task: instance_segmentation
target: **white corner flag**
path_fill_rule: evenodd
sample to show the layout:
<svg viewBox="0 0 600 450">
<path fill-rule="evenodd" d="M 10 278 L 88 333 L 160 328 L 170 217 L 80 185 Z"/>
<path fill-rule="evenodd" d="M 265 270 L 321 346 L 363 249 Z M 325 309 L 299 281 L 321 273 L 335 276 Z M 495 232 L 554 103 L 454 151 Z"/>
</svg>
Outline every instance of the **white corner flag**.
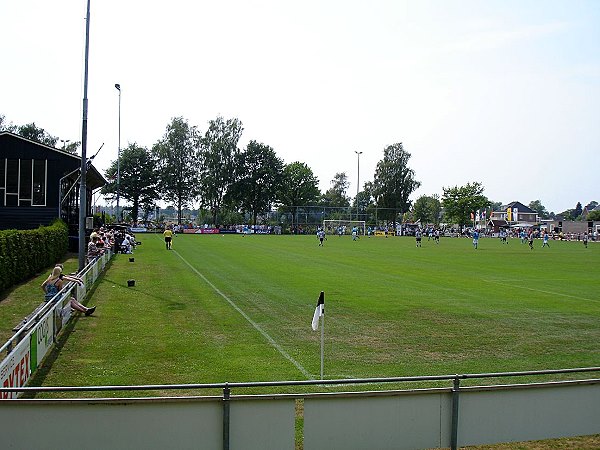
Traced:
<svg viewBox="0 0 600 450">
<path fill-rule="evenodd" d="M 319 327 L 319 320 L 324 314 L 324 291 L 321 291 L 315 310 L 312 321 L 312 327 L 313 331 L 317 331 Z"/>
</svg>

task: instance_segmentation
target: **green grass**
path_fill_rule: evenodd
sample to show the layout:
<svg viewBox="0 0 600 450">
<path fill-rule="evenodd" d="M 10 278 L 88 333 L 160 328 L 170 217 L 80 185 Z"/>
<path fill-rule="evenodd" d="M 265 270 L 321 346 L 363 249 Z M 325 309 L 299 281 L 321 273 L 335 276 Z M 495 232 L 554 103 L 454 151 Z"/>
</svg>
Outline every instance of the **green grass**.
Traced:
<svg viewBox="0 0 600 450">
<path fill-rule="evenodd" d="M 40 385 L 121 385 L 286 380 L 318 379 L 320 333 L 311 331 L 310 324 L 320 290 L 325 291 L 325 377 L 330 379 L 554 369 L 600 365 L 600 280 L 596 272 L 600 262 L 600 245 L 591 243 L 588 249 L 576 242 L 551 242 L 551 249 L 542 249 L 539 241 L 533 251 L 515 239 L 505 246 L 495 239 L 481 239 L 478 251 L 465 239 L 443 238 L 439 246 L 425 239 L 422 248 L 415 248 L 413 238 L 362 238 L 355 243 L 348 237 L 330 236 L 321 249 L 314 236 L 218 236 L 178 235 L 174 240 L 174 251 L 167 251 L 158 235 L 138 235 L 143 244 L 135 251 L 135 262 L 129 263 L 129 255 L 117 255 L 97 284 L 89 303 L 99 306 L 94 316 L 77 318 L 33 380 Z M 10 292 L 0 304 L 2 327 L 20 322 L 23 311 L 10 319 L 16 296 L 27 297 L 27 284 Z M 36 306 L 41 298 L 41 277 L 29 289 Z M 127 279 L 136 279 L 135 287 L 127 288 Z"/>
</svg>

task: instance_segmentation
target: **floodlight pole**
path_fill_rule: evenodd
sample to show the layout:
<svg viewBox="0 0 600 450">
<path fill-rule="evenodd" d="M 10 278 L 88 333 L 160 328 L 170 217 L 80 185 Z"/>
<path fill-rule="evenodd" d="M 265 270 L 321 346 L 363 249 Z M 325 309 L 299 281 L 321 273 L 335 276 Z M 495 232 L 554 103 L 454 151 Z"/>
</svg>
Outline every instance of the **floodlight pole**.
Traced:
<svg viewBox="0 0 600 450">
<path fill-rule="evenodd" d="M 120 146 L 121 140 L 121 89 L 120 84 L 116 83 L 115 86 L 119 93 L 118 120 L 118 146 L 117 169 L 117 176 L 116 203 L 116 207 L 117 211 L 116 214 L 116 218 L 117 222 L 120 222 L 119 200 L 120 198 L 120 154 L 121 150 Z"/>
<path fill-rule="evenodd" d="M 86 234 L 86 225 L 85 221 L 87 208 L 86 204 L 87 196 L 86 176 L 87 168 L 87 159 L 86 155 L 87 147 L 87 131 L 88 109 L 88 100 L 87 96 L 88 84 L 88 70 L 89 48 L 90 7 L 90 0 L 87 0 L 86 31 L 85 56 L 84 87 L 82 129 L 82 143 L 81 166 L 80 189 L 79 214 L 78 251 L 78 257 L 79 271 L 83 270 L 85 266 L 85 256 L 86 244 L 85 240 Z"/>
<path fill-rule="evenodd" d="M 360 155 L 364 152 L 360 151 L 356 151 L 355 149 L 355 153 L 357 154 L 357 188 L 356 203 L 357 215 L 356 219 L 358 222 L 359 218 L 359 203 L 360 175 Z"/>
</svg>

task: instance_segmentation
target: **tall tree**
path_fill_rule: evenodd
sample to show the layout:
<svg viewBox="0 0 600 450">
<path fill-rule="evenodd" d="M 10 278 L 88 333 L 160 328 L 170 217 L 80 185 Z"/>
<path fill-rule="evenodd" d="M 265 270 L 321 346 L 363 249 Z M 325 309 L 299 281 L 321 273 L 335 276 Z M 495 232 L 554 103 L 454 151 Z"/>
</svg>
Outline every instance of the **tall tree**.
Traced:
<svg viewBox="0 0 600 450">
<path fill-rule="evenodd" d="M 545 206 L 542 204 L 540 200 L 534 200 L 529 203 L 528 207 L 537 213 L 541 219 L 547 219 L 549 215 L 548 211 L 547 211 Z"/>
<path fill-rule="evenodd" d="M 59 138 L 51 135 L 42 128 L 38 127 L 34 123 L 18 126 L 11 123 L 6 120 L 5 116 L 0 114 L 0 131 L 8 131 L 12 133 L 18 134 L 26 138 L 55 148 Z M 64 140 L 62 149 L 71 153 L 76 153 L 81 143 L 76 141 L 68 144 Z"/>
<path fill-rule="evenodd" d="M 438 224 L 441 211 L 441 203 L 437 195 L 430 196 L 422 195 L 415 202 L 413 206 L 413 214 L 415 219 L 420 221 L 423 224 L 431 223 Z"/>
<path fill-rule="evenodd" d="M 593 210 L 588 214 L 587 219 L 589 221 L 600 221 L 600 210 Z"/>
<path fill-rule="evenodd" d="M 17 127 L 17 133 L 25 138 L 41 143 L 48 146 L 54 147 L 58 141 L 57 137 L 51 135 L 42 128 L 36 126 L 34 122 Z"/>
<path fill-rule="evenodd" d="M 470 223 L 471 223 L 471 214 L 488 207 L 491 204 L 487 197 L 483 195 L 484 189 L 483 185 L 479 182 L 474 182 L 460 187 L 457 186 L 443 189 L 442 203 L 447 221 L 458 224 L 461 228 Z"/>
<path fill-rule="evenodd" d="M 270 146 L 250 140 L 245 150 L 237 155 L 235 164 L 236 180 L 230 188 L 227 196 L 234 202 L 239 204 L 242 210 L 252 214 L 252 222 L 256 225 L 258 212 L 268 211 L 277 197 L 277 190 L 283 175 L 283 162 Z"/>
<path fill-rule="evenodd" d="M 395 221 L 398 213 L 403 213 L 408 211 L 411 203 L 408 197 L 422 184 L 416 180 L 414 171 L 408 167 L 408 162 L 411 156 L 408 152 L 404 150 L 402 143 L 398 143 L 389 146 L 384 149 L 384 157 L 377 165 L 373 183 L 374 189 L 374 195 L 378 208 L 387 208 L 379 213 L 384 218 L 391 219 Z"/>
<path fill-rule="evenodd" d="M 220 210 L 224 205 L 224 200 L 229 188 L 235 180 L 235 161 L 239 150 L 237 146 L 243 131 L 242 122 L 236 118 L 226 120 L 222 117 L 209 121 L 209 127 L 200 142 L 200 167 L 198 175 L 200 180 L 200 198 L 202 206 L 206 207 L 211 211 L 214 225 L 218 225 L 218 215 Z"/>
<path fill-rule="evenodd" d="M 16 126 L 6 120 L 6 117 L 2 114 L 0 114 L 0 131 L 3 131 L 16 132 Z"/>
<path fill-rule="evenodd" d="M 320 192 L 318 186 L 318 180 L 311 169 L 304 163 L 298 162 L 294 162 L 285 166 L 283 172 L 283 176 L 278 196 L 280 202 L 284 208 L 292 212 L 292 217 L 295 218 L 299 207 L 306 206 L 318 199 Z"/>
<path fill-rule="evenodd" d="M 131 143 L 124 149 L 122 149 L 119 161 L 119 184 L 118 188 L 120 197 L 129 201 L 132 203 L 131 213 L 134 221 L 138 219 L 141 206 L 152 204 L 158 199 L 157 185 L 158 183 L 158 173 L 156 170 L 156 161 L 146 148 L 139 146 L 135 143 Z M 109 167 L 105 172 L 106 178 L 110 181 L 102 189 L 101 193 L 110 198 L 115 198 L 117 190 L 117 161 L 112 161 Z"/>
<path fill-rule="evenodd" d="M 162 199 L 177 204 L 178 221 L 181 225 L 182 209 L 188 206 L 197 195 L 198 191 L 198 174 L 197 170 L 198 162 L 198 145 L 199 135 L 196 127 L 188 124 L 187 120 L 181 117 L 175 117 L 167 127 L 163 138 L 153 146 L 152 153 L 157 162 L 157 168 Z"/>
<path fill-rule="evenodd" d="M 575 209 L 573 213 L 573 217 L 576 219 L 580 219 L 581 214 L 582 216 L 583 208 L 581 202 L 577 202 Z"/>
<path fill-rule="evenodd" d="M 350 201 L 346 194 L 349 187 L 348 175 L 344 172 L 336 173 L 331 183 L 331 187 L 322 195 L 322 201 L 326 206 L 337 207 L 346 207 L 350 205 Z"/>
<path fill-rule="evenodd" d="M 363 186 L 363 190 L 358 193 L 355 197 L 352 204 L 352 209 L 356 210 L 358 201 L 359 218 L 363 218 L 363 220 L 367 220 L 370 215 L 374 212 L 375 208 L 373 194 L 373 182 L 365 182 Z"/>
</svg>

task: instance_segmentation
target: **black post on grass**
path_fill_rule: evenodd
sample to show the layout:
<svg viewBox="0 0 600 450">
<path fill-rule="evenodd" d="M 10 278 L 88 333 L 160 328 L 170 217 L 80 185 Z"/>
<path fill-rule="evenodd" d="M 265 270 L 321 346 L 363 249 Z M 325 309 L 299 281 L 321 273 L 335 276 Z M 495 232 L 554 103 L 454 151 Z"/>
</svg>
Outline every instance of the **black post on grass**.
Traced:
<svg viewBox="0 0 600 450">
<path fill-rule="evenodd" d="M 458 427 L 459 405 L 459 398 L 460 380 L 457 374 L 453 380 L 452 399 L 452 411 L 451 434 L 451 450 L 456 450 L 458 442 Z"/>
<path fill-rule="evenodd" d="M 230 437 L 229 433 L 230 417 L 230 389 L 227 382 L 223 390 L 223 450 L 229 450 L 230 446 Z"/>
</svg>

